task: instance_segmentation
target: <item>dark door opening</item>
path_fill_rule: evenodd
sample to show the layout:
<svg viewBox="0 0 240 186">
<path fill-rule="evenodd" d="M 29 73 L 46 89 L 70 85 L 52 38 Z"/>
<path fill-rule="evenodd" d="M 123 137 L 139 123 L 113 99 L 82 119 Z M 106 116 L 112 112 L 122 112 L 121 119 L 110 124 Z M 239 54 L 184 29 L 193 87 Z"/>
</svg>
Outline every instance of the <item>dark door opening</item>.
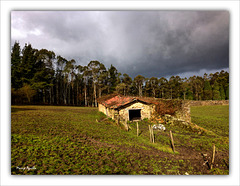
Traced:
<svg viewBox="0 0 240 186">
<path fill-rule="evenodd" d="M 134 110 L 129 110 L 129 119 L 130 121 L 135 120 L 141 120 L 141 109 L 132 109 Z"/>
</svg>

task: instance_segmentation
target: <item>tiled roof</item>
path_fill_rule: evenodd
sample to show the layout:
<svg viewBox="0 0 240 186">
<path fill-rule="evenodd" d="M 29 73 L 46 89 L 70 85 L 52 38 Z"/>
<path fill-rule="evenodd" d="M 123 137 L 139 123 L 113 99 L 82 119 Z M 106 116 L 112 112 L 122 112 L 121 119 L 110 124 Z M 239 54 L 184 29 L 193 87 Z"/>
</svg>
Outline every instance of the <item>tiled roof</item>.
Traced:
<svg viewBox="0 0 240 186">
<path fill-rule="evenodd" d="M 115 95 L 110 96 L 112 95 L 109 96 L 105 98 L 102 98 L 98 99 L 98 103 L 100 103 L 109 108 L 118 108 L 133 102 L 136 101 L 145 102 L 143 103 L 149 104 L 153 104 L 153 102 L 149 100 L 143 98 L 127 96 Z"/>
</svg>

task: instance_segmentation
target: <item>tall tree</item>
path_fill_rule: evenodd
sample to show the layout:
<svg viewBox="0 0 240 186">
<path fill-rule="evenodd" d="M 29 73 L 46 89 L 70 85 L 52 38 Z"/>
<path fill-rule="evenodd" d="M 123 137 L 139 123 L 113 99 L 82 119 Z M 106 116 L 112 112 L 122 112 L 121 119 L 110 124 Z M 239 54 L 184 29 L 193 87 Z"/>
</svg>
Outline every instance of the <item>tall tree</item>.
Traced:
<svg viewBox="0 0 240 186">
<path fill-rule="evenodd" d="M 21 87 L 22 86 L 21 77 L 20 67 L 21 63 L 21 58 L 20 53 L 21 55 L 21 49 L 19 43 L 15 42 L 13 48 L 12 46 L 11 57 L 11 84 L 12 88 L 16 88 L 17 89 Z"/>
<path fill-rule="evenodd" d="M 108 88 L 108 72 L 107 72 L 105 67 L 103 68 L 102 69 L 102 70 L 98 78 L 99 95 L 100 98 L 102 96 L 102 92 L 107 90 Z"/>
<path fill-rule="evenodd" d="M 167 95 L 166 95 L 168 83 L 168 80 L 166 78 L 162 77 L 161 77 L 158 82 L 159 92 L 160 90 L 160 96 L 158 97 L 162 98 L 166 98 Z"/>
<path fill-rule="evenodd" d="M 202 98 L 203 89 L 204 85 L 204 81 L 202 77 L 198 76 L 196 76 L 198 77 L 194 76 L 189 78 L 190 80 L 190 84 L 191 84 L 194 95 L 195 100 L 201 100 Z"/>
<path fill-rule="evenodd" d="M 123 83 L 125 84 L 124 95 L 129 95 L 130 93 L 130 88 L 132 84 L 132 79 L 128 74 L 124 73 L 123 75 L 122 82 Z"/>
<path fill-rule="evenodd" d="M 57 56 L 56 69 L 56 92 L 57 104 L 64 104 L 62 103 L 66 104 L 66 87 L 64 79 L 64 72 L 65 66 L 67 62 L 67 60 L 61 56 Z"/>
<path fill-rule="evenodd" d="M 186 95 L 189 88 L 189 84 L 186 77 L 182 79 L 181 88 L 183 95 L 183 99 L 185 100 L 186 99 Z"/>
<path fill-rule="evenodd" d="M 143 93 L 142 95 L 143 90 L 143 86 L 145 81 L 145 77 L 141 75 L 139 75 L 134 78 L 134 83 L 138 91 L 138 96 L 141 97 L 142 97 Z"/>
<path fill-rule="evenodd" d="M 76 68 L 76 77 L 75 75 L 76 79 L 75 81 L 76 85 L 76 103 L 78 106 L 80 102 L 81 105 L 82 95 L 82 90 L 84 86 L 82 85 L 84 84 L 83 79 L 84 67 L 80 65 L 77 65 Z"/>
<path fill-rule="evenodd" d="M 93 82 L 93 87 L 94 103 L 95 108 L 97 105 L 97 88 L 98 78 L 102 71 L 104 71 L 105 67 L 105 66 L 98 61 L 91 61 L 88 65 L 88 69 L 91 75 Z"/>
<path fill-rule="evenodd" d="M 221 100 L 225 100 L 225 96 L 226 98 L 225 94 L 224 89 L 222 84 L 221 83 L 219 90 L 220 94 L 220 98 Z"/>
<path fill-rule="evenodd" d="M 41 50 L 37 52 L 37 57 L 35 66 L 36 70 L 32 79 L 31 80 L 32 87 L 36 90 L 37 90 L 41 95 L 42 93 L 43 103 L 47 103 L 48 101 L 51 105 L 52 104 L 53 100 L 52 101 L 53 93 L 53 81 L 55 70 L 54 72 L 53 65 L 53 60 L 55 59 L 55 55 L 54 52 L 46 50 L 47 49 L 41 49 Z M 47 96 L 48 94 L 48 98 L 47 100 Z"/>
<path fill-rule="evenodd" d="M 220 100 L 221 98 L 219 90 L 219 85 L 217 81 L 216 80 L 213 86 L 213 100 Z"/>
<path fill-rule="evenodd" d="M 109 81 L 109 93 L 113 93 L 116 89 L 117 84 L 118 72 L 116 68 L 111 64 L 110 68 L 108 69 Z"/>
<path fill-rule="evenodd" d="M 89 73 L 88 66 L 84 66 L 83 68 L 83 72 L 84 86 L 84 103 L 85 107 L 88 106 L 87 92 L 87 88 L 88 84 L 89 80 L 88 82 L 90 76 Z"/>
<path fill-rule="evenodd" d="M 181 80 L 182 79 L 178 76 L 171 76 L 168 83 L 169 87 L 170 95 L 170 99 L 174 99 L 173 98 L 175 99 L 180 97 Z"/>
<path fill-rule="evenodd" d="M 206 100 L 212 100 L 212 89 L 209 81 L 207 80 L 204 81 L 204 84 L 203 97 L 204 95 L 203 99 Z"/>
<path fill-rule="evenodd" d="M 73 59 L 69 61 L 68 60 L 65 66 L 65 69 L 64 69 L 67 81 L 68 93 L 68 104 L 70 104 L 71 96 L 72 98 L 72 103 L 74 106 L 74 90 L 73 90 L 75 74 L 75 67 L 76 61 Z M 71 89 L 72 91 L 72 97 L 71 94 Z"/>
<path fill-rule="evenodd" d="M 38 50 L 32 48 L 31 44 L 25 44 L 24 48 L 22 50 L 22 61 L 20 67 L 20 72 L 22 76 L 22 83 L 30 84 L 30 82 L 37 70 L 36 66 L 37 54 Z"/>
</svg>

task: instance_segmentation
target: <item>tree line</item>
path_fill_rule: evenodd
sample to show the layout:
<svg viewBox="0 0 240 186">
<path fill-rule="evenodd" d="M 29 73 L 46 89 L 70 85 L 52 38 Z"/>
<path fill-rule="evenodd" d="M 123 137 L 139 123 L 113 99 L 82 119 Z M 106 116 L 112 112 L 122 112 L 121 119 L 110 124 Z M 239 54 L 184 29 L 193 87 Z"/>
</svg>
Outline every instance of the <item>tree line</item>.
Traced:
<svg viewBox="0 0 240 186">
<path fill-rule="evenodd" d="M 229 100 L 229 73 L 225 71 L 217 72 L 209 75 L 205 73 L 203 77 L 198 76 L 194 76 L 187 78 L 182 78 L 178 76 L 171 76 L 169 80 L 163 77 L 159 78 L 155 77 L 147 78 L 141 75 L 137 75 L 133 80 L 127 73 L 122 74 L 112 65 L 107 69 L 104 64 L 98 61 L 91 61 L 85 66 L 77 65 L 74 59 L 68 60 L 59 55 L 57 57 L 54 52 L 44 49 L 39 50 L 32 47 L 31 44 L 27 44 L 21 49 L 19 43 L 15 42 L 11 50 L 11 98 L 12 104 L 38 104 L 61 105 L 96 106 L 97 106 L 97 98 L 107 94 L 116 93 L 133 96 L 142 96 L 169 99 L 200 100 Z"/>
</svg>

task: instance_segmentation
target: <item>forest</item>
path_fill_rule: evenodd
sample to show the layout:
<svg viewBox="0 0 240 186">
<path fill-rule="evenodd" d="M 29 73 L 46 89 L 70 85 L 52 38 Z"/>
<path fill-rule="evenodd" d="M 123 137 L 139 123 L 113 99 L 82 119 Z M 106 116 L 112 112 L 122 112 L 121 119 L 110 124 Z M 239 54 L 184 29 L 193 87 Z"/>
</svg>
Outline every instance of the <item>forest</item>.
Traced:
<svg viewBox="0 0 240 186">
<path fill-rule="evenodd" d="M 46 49 L 39 50 L 32 47 L 31 44 L 27 44 L 21 49 L 20 44 L 16 41 L 11 49 L 11 104 L 32 104 L 55 105 L 90 106 L 97 106 L 97 98 L 107 94 L 116 93 L 124 95 L 151 97 L 167 99 L 202 100 L 229 100 L 229 73 L 224 71 L 208 74 L 205 73 L 203 77 L 199 76 L 194 76 L 187 78 L 182 78 L 178 76 L 172 76 L 168 79 L 161 77 L 161 74 L 157 77 L 146 78 L 141 75 L 138 75 L 132 79 L 127 73 L 122 74 L 112 65 L 107 69 L 103 63 L 96 61 L 91 61 L 85 66 L 78 65 L 74 59 L 68 60 L 59 55 L 56 56 L 54 52 Z"/>
</svg>

